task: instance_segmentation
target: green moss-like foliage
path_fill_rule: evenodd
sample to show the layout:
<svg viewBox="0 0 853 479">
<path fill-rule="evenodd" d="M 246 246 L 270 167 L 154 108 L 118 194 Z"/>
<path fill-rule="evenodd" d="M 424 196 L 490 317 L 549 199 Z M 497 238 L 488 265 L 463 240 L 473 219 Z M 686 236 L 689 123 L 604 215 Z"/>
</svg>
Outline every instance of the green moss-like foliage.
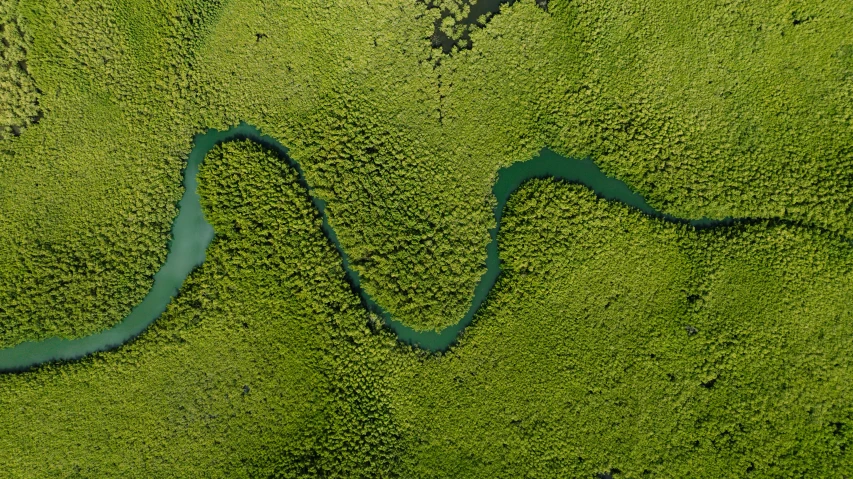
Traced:
<svg viewBox="0 0 853 479">
<path fill-rule="evenodd" d="M 194 129 L 186 124 L 186 103 L 179 98 L 193 55 L 193 46 L 216 11 L 208 4 L 201 15 L 196 5 L 176 4 L 171 12 L 126 11 L 123 6 L 89 1 L 24 2 L 17 8 L 33 37 L 33 49 L 28 52 L 27 66 L 41 88 L 40 106 L 50 113 L 20 136 L 0 145 L 0 201 L 3 205 L 0 244 L 0 347 L 56 335 L 80 337 L 116 324 L 144 297 L 160 264 L 165 260 L 169 229 L 180 194 L 182 153 L 189 150 Z M 130 26 L 143 20 L 154 43 L 149 45 L 134 36 Z"/>
<path fill-rule="evenodd" d="M 690 6 L 656 1 L 623 8 L 609 4 L 554 2 L 546 13 L 532 1 L 513 3 L 472 34 L 472 49 L 445 56 L 429 42 L 434 16 L 424 4 L 392 5 L 341 0 L 320 8 L 308 2 L 274 6 L 241 0 L 222 5 L 179 1 L 155 7 L 129 1 L 112 4 L 89 0 L 73 8 L 63 0 L 25 2 L 19 8 L 34 38 L 28 64 L 43 93 L 41 102 L 51 113 L 44 128 L 2 147 L 4 222 L 0 227 L 0 302 L 7 310 L 2 345 L 54 334 L 81 336 L 115 323 L 143 296 L 156 266 L 162 262 L 174 202 L 179 196 L 179 168 L 194 131 L 248 121 L 290 146 L 319 195 L 328 201 L 332 222 L 370 294 L 400 320 L 419 329 L 441 329 L 463 317 L 482 269 L 491 218 L 489 191 L 498 167 L 530 157 L 545 144 L 571 155 L 592 155 L 608 173 L 626 180 L 660 209 L 681 217 L 783 217 L 849 234 L 850 187 L 846 173 L 853 153 L 851 80 L 849 73 L 850 4 L 832 0 L 815 3 L 802 20 L 792 18 L 791 9 L 773 4 L 701 6 L 701 16 Z"/>
<path fill-rule="evenodd" d="M 408 441 L 401 477 L 589 477 L 615 470 L 614 477 L 790 477 L 830 475 L 853 467 L 849 429 L 853 411 L 848 400 L 853 363 L 848 354 L 851 313 L 848 309 L 853 251 L 846 241 L 798 227 L 760 224 L 703 231 L 663 223 L 597 199 L 585 188 L 551 181 L 538 181 L 525 185 L 508 203 L 500 239 L 505 272 L 484 310 L 459 345 L 445 356 L 411 360 L 395 379 L 395 409 Z"/>
<path fill-rule="evenodd" d="M 573 98 L 590 106 L 578 119 L 558 122 L 567 145 L 584 142 L 577 134 L 586 130 L 577 120 L 596 118 L 589 126 L 595 131 L 595 157 L 604 167 L 619 174 L 660 207 L 683 216 L 784 216 L 850 233 L 849 209 L 851 188 L 845 172 L 853 161 L 851 78 L 845 74 L 840 54 L 850 42 L 852 6 L 840 2 L 738 1 L 690 6 L 677 2 L 643 0 L 610 4 L 603 2 L 584 3 L 573 10 L 576 31 L 580 33 L 588 61 L 595 64 Z"/>
<path fill-rule="evenodd" d="M 433 355 L 397 344 L 389 332 L 370 330 L 371 319 L 347 283 L 310 200 L 284 159 L 247 140 L 218 145 L 207 157 L 200 176 L 205 212 L 219 231 L 202 265 L 164 316 L 131 345 L 72 364 L 49 365 L 29 373 L 2 376 L 0 444 L 5 452 L 2 467 L 12 477 L 98 476 L 147 477 L 162 475 L 229 477 L 589 477 L 609 471 L 616 477 L 781 477 L 822 476 L 853 467 L 849 432 L 852 422 L 849 305 L 853 249 L 834 235 L 789 225 L 761 223 L 704 231 L 662 222 L 597 198 L 583 187 L 539 179 L 526 184 L 509 200 L 499 241 L 506 271 L 473 325 L 450 353 Z"/>
<path fill-rule="evenodd" d="M 210 152 L 200 175 L 206 213 L 219 232 L 207 253 L 207 260 L 191 277 L 165 315 L 135 341 L 114 352 L 96 355 L 74 364 L 47 365 L 32 373 L 3 375 L 0 421 L 1 467 L 7 477 L 51 477 L 75 475 L 86 477 L 293 477 L 302 476 L 379 477 L 394 451 L 395 432 L 379 377 L 378 359 L 355 354 L 358 345 L 349 339 L 368 335 L 363 313 L 336 263 L 334 248 L 322 237 L 319 218 L 302 188 L 295 183 L 296 174 L 276 156 L 252 144 L 229 143 Z"/>
<path fill-rule="evenodd" d="M 17 0 L 6 0 L 0 7 L 0 140 L 11 135 L 19 135 L 22 129 L 36 121 L 41 114 L 38 101 L 39 92 L 27 67 L 27 52 L 30 41 L 23 29 L 17 11 Z"/>
<path fill-rule="evenodd" d="M 330 2 L 19 0 L 17 13 L 28 36 L 27 70 L 39 89 L 43 119 L 0 144 L 0 346 L 53 335 L 79 337 L 115 324 L 143 297 L 164 257 L 183 164 L 194 133 L 247 121 L 289 146 L 315 193 L 327 201 L 330 220 L 370 295 L 401 321 L 422 329 L 441 328 L 462 318 L 483 268 L 495 171 L 548 145 L 567 155 L 592 155 L 608 174 L 624 179 L 664 212 L 683 217 L 779 217 L 801 224 L 760 223 L 697 233 L 596 200 L 585 190 L 559 183 L 531 182 L 512 198 L 499 242 L 506 273 L 457 348 L 437 357 L 400 346 L 359 306 L 295 176 L 278 158 L 250 144 L 229 143 L 212 152 L 202 172 L 203 201 L 220 234 L 165 316 L 129 346 L 82 361 L 0 378 L 0 470 L 13 477 L 101 476 L 588 477 L 609 471 L 616 477 L 823 477 L 851 470 L 849 246 L 833 235 L 852 236 L 850 165 L 853 153 L 853 79 L 850 58 L 853 4 L 842 0 L 730 2 L 550 2 L 546 13 L 532 1 L 517 1 L 471 34 L 471 47 L 446 56 L 430 42 L 436 14 L 419 2 L 335 0 Z"/>
</svg>

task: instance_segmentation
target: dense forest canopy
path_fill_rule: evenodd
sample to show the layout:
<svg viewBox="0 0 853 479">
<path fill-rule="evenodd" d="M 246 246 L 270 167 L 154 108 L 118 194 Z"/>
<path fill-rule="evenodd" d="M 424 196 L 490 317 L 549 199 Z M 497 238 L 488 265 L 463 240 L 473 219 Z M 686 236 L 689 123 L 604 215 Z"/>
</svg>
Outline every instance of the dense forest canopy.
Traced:
<svg viewBox="0 0 853 479">
<path fill-rule="evenodd" d="M 181 172 L 195 133 L 247 121 L 288 146 L 326 210 L 367 291 L 395 317 L 418 329 L 441 329 L 463 316 L 482 271 L 493 202 L 489 193 L 499 167 L 529 158 L 546 145 L 570 157 L 592 157 L 606 173 L 626 181 L 660 211 L 681 217 L 753 217 L 767 221 L 703 232 L 653 219 L 564 182 L 537 180 L 525 184 L 508 203 L 498 244 L 505 273 L 459 344 L 446 354 L 431 354 L 400 345 L 361 308 L 295 174 L 278 156 L 251 142 L 229 141 L 209 153 L 200 177 L 205 213 L 218 232 L 202 266 L 190 276 L 167 312 L 136 340 L 114 351 L 0 378 L 0 468 L 12 477 L 596 477 L 828 477 L 853 469 L 851 273 L 853 264 L 853 4 L 844 0 L 606 1 L 518 0 L 464 33 L 448 22 L 447 35 L 471 42 L 447 52 L 433 43 L 440 5 L 393 0 L 265 1 L 16 0 L 2 2 L 0 182 L 0 347 L 52 336 L 81 337 L 114 325 L 144 296 L 163 261 L 181 187 Z"/>
<path fill-rule="evenodd" d="M 5 0 L 0 6 L 0 139 L 13 135 L 19 135 L 23 128 L 38 120 L 41 113 L 38 106 L 38 99 L 39 91 L 29 73 L 27 65 L 27 52 L 30 40 L 22 28 L 21 21 L 17 9 L 17 0 Z"/>
</svg>

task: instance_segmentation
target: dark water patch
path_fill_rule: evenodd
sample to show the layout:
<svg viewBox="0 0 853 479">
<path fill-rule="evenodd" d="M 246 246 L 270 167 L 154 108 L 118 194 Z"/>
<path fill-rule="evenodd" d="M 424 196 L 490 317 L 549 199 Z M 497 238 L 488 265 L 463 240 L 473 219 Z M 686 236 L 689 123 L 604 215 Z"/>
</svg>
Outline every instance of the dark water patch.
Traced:
<svg viewBox="0 0 853 479">
<path fill-rule="evenodd" d="M 431 40 L 434 48 L 441 48 L 445 54 L 451 53 L 454 48 L 468 49 L 472 47 L 470 36 L 473 29 L 485 26 L 492 17 L 499 12 L 502 5 L 512 5 L 517 0 L 424 0 L 428 9 L 440 9 L 441 16 L 435 21 L 434 30 Z M 453 20 L 450 34 L 441 27 L 448 17 Z M 453 10 L 465 8 L 465 7 L 469 8 L 468 14 L 460 19 Z M 548 12 L 548 0 L 536 0 L 536 5 Z"/>
<path fill-rule="evenodd" d="M 614 474 L 618 474 L 622 472 L 619 469 L 615 468 L 612 469 L 606 472 L 598 473 L 595 475 L 596 479 L 614 479 Z"/>
</svg>

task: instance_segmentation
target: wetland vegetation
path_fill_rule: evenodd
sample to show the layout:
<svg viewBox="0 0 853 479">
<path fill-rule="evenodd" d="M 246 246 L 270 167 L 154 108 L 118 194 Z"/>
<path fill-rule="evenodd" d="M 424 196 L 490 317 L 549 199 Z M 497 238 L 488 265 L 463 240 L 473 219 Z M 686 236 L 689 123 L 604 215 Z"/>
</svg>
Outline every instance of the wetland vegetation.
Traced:
<svg viewBox="0 0 853 479">
<path fill-rule="evenodd" d="M 19 0 L 10 4 L 26 49 L 26 71 L 34 87 L 3 97 L 39 107 L 40 121 L 24 107 L 0 140 L 0 342 L 5 347 L 53 336 L 80 338 L 116 325 L 145 296 L 165 255 L 193 135 L 246 121 L 287 146 L 319 199 L 365 291 L 401 322 L 416 330 L 440 330 L 464 316 L 483 271 L 495 203 L 490 191 L 500 168 L 528 159 L 547 146 L 566 157 L 593 158 L 607 175 L 623 180 L 660 212 L 683 218 L 756 217 L 768 220 L 703 230 L 655 219 L 571 183 L 542 179 L 526 182 L 507 202 L 498 239 L 503 273 L 459 342 L 447 352 L 431 353 L 402 344 L 366 310 L 345 277 L 340 258 L 296 173 L 278 154 L 254 142 L 233 141 L 212 149 L 199 173 L 202 207 L 217 232 L 203 264 L 190 275 L 163 315 L 135 340 L 111 351 L 0 377 L 0 468 L 11 477 L 597 477 L 829 477 L 853 469 L 851 320 L 853 109 L 853 6 L 843 1 L 674 2 L 661 0 L 549 2 L 547 13 L 533 1 L 515 1 L 470 34 L 471 46 L 446 54 L 431 43 L 437 14 L 422 3 L 342 0 L 329 2 L 64 0 Z"/>
<path fill-rule="evenodd" d="M 27 51 L 30 47 L 31 39 L 27 37 L 17 10 L 17 0 L 6 0 L 0 7 L 0 139 L 13 135 L 20 135 L 22 129 L 38 120 L 41 114 L 38 105 L 39 92 L 27 68 Z"/>
</svg>

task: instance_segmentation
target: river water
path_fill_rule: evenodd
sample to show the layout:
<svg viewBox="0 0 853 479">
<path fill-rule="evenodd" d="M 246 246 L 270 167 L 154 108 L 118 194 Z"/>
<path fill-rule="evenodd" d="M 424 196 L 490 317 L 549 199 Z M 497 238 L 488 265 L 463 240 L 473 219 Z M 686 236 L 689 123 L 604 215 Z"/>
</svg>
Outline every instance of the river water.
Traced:
<svg viewBox="0 0 853 479">
<path fill-rule="evenodd" d="M 244 122 L 225 131 L 209 130 L 204 134 L 196 136 L 183 176 L 184 193 L 179 203 L 179 212 L 173 223 L 167 259 L 155 275 L 152 288 L 139 304 L 117 325 L 101 332 L 77 339 L 53 337 L 41 341 L 25 342 L 0 351 L 0 371 L 22 371 L 50 361 L 72 360 L 95 352 L 113 349 L 135 338 L 162 314 L 189 274 L 204 261 L 206 249 L 214 235 L 213 227 L 205 220 L 196 188 L 199 167 L 209 150 L 221 142 L 236 139 L 250 139 L 277 151 L 299 172 L 299 183 L 311 193 L 300 166 L 287 155 L 287 148 L 271 137 L 263 135 L 258 129 Z M 361 288 L 359 274 L 351 269 L 349 259 L 328 221 L 323 200 L 311 194 L 312 201 L 322 218 L 322 230 L 341 255 L 344 270 L 351 285 L 367 309 L 381 317 L 385 325 L 394 331 L 401 341 L 432 351 L 445 350 L 454 343 L 463 329 L 468 325 L 496 282 L 500 272 L 497 236 L 504 207 L 511 194 L 526 180 L 550 177 L 584 184 L 602 198 L 621 202 L 652 216 L 669 221 L 706 227 L 729 223 L 733 220 L 685 220 L 662 214 L 648 205 L 644 199 L 621 181 L 607 176 L 589 159 L 579 160 L 566 158 L 548 149 L 543 149 L 538 156 L 499 170 L 493 193 L 497 200 L 494 212 L 497 227 L 489 231 L 490 241 L 487 247 L 487 269 L 478 282 L 469 310 L 457 323 L 440 331 L 417 331 L 395 320 Z"/>
</svg>

